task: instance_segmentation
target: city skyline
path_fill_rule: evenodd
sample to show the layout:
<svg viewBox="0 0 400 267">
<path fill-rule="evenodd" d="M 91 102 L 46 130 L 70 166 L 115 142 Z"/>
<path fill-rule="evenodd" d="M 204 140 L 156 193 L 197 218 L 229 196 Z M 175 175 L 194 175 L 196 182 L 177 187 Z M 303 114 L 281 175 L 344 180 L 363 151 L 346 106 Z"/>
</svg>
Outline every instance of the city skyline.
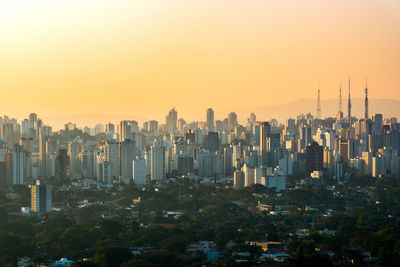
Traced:
<svg viewBox="0 0 400 267">
<path fill-rule="evenodd" d="M 0 0 L 0 266 L 112 266 L 117 267 L 146 266 L 399 266 L 400 257 L 400 0 L 115 0 Z"/>
<path fill-rule="evenodd" d="M 207 118 L 204 112 L 211 108 L 215 114 L 215 120 L 222 120 L 231 112 L 237 113 L 239 123 L 245 124 L 251 113 L 256 113 L 258 121 L 268 121 L 275 118 L 280 123 L 284 123 L 285 119 L 294 118 L 301 114 L 311 114 L 316 117 L 317 99 L 306 98 L 296 101 L 281 105 L 261 107 L 256 107 L 252 109 L 216 110 L 212 107 L 199 111 L 196 116 L 189 116 L 183 111 L 177 108 L 178 118 L 186 119 L 186 122 L 206 122 Z M 77 128 L 89 127 L 93 127 L 98 124 L 106 124 L 110 122 L 117 125 L 122 121 L 129 120 L 135 120 L 141 124 L 147 121 L 155 120 L 163 124 L 165 123 L 165 118 L 168 108 L 163 113 L 151 115 L 121 114 L 107 114 L 103 113 L 95 114 L 77 114 L 63 115 L 52 117 L 47 117 L 34 111 L 46 124 L 50 125 L 57 131 L 64 128 L 65 124 L 70 122 L 76 124 Z M 387 119 L 394 117 L 400 117 L 400 113 L 397 107 L 400 101 L 381 99 L 368 99 L 373 103 L 378 103 L 378 105 L 370 105 L 369 110 L 369 115 L 380 113 L 384 114 Z M 321 118 L 335 118 L 339 109 L 339 98 L 335 99 L 322 99 L 321 104 L 322 110 L 322 114 Z M 352 117 L 361 118 L 365 115 L 365 98 L 352 98 Z M 2 115 L 22 121 L 28 117 L 28 113 L 18 116 L 8 113 Z M 347 104 L 345 109 L 342 111 L 347 118 Z M 299 110 L 299 104 L 303 109 Z M 285 108 L 285 112 L 281 111 Z"/>
</svg>

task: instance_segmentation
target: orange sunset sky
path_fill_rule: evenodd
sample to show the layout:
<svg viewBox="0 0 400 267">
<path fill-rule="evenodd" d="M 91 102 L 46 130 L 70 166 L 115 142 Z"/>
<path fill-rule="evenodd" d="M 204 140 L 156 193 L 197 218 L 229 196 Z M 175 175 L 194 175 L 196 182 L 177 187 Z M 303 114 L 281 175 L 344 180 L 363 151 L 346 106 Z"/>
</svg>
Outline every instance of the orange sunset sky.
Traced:
<svg viewBox="0 0 400 267">
<path fill-rule="evenodd" d="M 23 119 L 32 111 L 45 118 L 61 115 L 94 114 L 128 114 L 134 116 L 163 120 L 169 109 L 175 106 L 185 119 L 197 118 L 199 113 L 203 118 L 207 107 L 225 111 L 280 104 L 302 98 L 315 98 L 318 85 L 323 99 L 337 98 L 339 83 L 343 83 L 343 94 L 347 95 L 347 78 L 351 77 L 353 97 L 363 97 L 366 76 L 370 90 L 369 98 L 400 99 L 400 1 L 396 0 L 243 0 L 109 0 L 0 0 L 0 84 L 1 96 L 0 113 Z"/>
</svg>

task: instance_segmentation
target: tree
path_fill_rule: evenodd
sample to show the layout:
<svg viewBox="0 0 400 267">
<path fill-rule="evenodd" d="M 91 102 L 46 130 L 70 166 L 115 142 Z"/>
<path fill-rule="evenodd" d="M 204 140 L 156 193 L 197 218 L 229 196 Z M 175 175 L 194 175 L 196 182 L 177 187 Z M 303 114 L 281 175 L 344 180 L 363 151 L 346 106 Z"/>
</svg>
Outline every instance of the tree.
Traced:
<svg viewBox="0 0 400 267">
<path fill-rule="evenodd" d="M 100 249 L 93 258 L 93 262 L 97 264 L 100 267 L 111 267 L 118 266 L 125 262 L 129 261 L 132 257 L 131 251 L 129 249 L 120 247 L 108 247 Z"/>
<path fill-rule="evenodd" d="M 113 237 L 118 237 L 118 234 L 123 230 L 121 224 L 115 221 L 111 220 L 103 220 L 100 225 L 103 232 L 106 236 Z"/>
<path fill-rule="evenodd" d="M 188 242 L 190 241 L 187 236 L 186 236 L 182 234 L 176 234 L 178 235 L 173 235 L 171 236 L 167 239 L 161 241 L 160 243 L 160 247 L 166 250 L 168 250 L 172 252 L 177 252 L 184 253 L 186 249 Z"/>
<path fill-rule="evenodd" d="M 4 208 L 5 207 L 0 206 L 0 225 L 6 223 L 8 220 L 8 214 Z"/>
</svg>

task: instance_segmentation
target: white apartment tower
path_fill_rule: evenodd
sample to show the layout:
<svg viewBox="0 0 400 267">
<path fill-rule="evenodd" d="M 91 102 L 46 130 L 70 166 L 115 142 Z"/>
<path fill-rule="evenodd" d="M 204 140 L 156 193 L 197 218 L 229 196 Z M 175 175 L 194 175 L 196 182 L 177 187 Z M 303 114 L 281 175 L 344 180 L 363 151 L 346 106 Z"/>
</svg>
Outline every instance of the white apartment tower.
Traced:
<svg viewBox="0 0 400 267">
<path fill-rule="evenodd" d="M 119 144 L 117 141 L 113 140 L 111 141 L 107 141 L 105 145 L 105 161 L 107 161 L 111 163 L 111 174 L 113 178 L 119 178 L 120 170 L 119 148 Z"/>
<path fill-rule="evenodd" d="M 132 165 L 133 165 L 133 161 L 135 157 L 135 142 L 130 139 L 125 139 L 124 141 L 120 142 L 120 174 L 121 178 L 131 180 L 133 176 Z"/>
<path fill-rule="evenodd" d="M 162 144 L 156 141 L 152 144 L 151 151 L 151 180 L 161 180 L 165 179 L 164 159 L 165 157 L 164 153 L 164 148 Z"/>
<path fill-rule="evenodd" d="M 146 183 L 146 164 L 145 159 L 138 159 L 140 158 L 133 160 L 133 180 L 136 185 L 145 185 Z"/>
</svg>

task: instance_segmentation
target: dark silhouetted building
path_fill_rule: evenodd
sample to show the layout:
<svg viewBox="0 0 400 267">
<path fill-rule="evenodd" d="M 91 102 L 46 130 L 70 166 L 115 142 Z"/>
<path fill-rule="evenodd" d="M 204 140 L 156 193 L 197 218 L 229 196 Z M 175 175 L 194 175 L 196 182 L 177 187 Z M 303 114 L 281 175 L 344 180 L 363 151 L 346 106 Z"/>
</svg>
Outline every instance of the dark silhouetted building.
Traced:
<svg viewBox="0 0 400 267">
<path fill-rule="evenodd" d="M 268 145 L 267 145 L 269 134 L 270 136 L 270 124 L 267 122 L 262 122 L 260 126 L 260 155 L 262 155 L 266 152 L 268 151 Z"/>
<path fill-rule="evenodd" d="M 209 150 L 210 152 L 214 152 L 218 150 L 219 148 L 219 142 L 218 133 L 216 132 L 209 132 L 205 137 L 205 148 Z"/>
<path fill-rule="evenodd" d="M 314 171 L 318 171 L 323 169 L 323 147 L 318 144 L 317 142 L 312 142 L 310 145 L 306 146 L 306 169 L 307 173 L 310 173 Z"/>
</svg>

